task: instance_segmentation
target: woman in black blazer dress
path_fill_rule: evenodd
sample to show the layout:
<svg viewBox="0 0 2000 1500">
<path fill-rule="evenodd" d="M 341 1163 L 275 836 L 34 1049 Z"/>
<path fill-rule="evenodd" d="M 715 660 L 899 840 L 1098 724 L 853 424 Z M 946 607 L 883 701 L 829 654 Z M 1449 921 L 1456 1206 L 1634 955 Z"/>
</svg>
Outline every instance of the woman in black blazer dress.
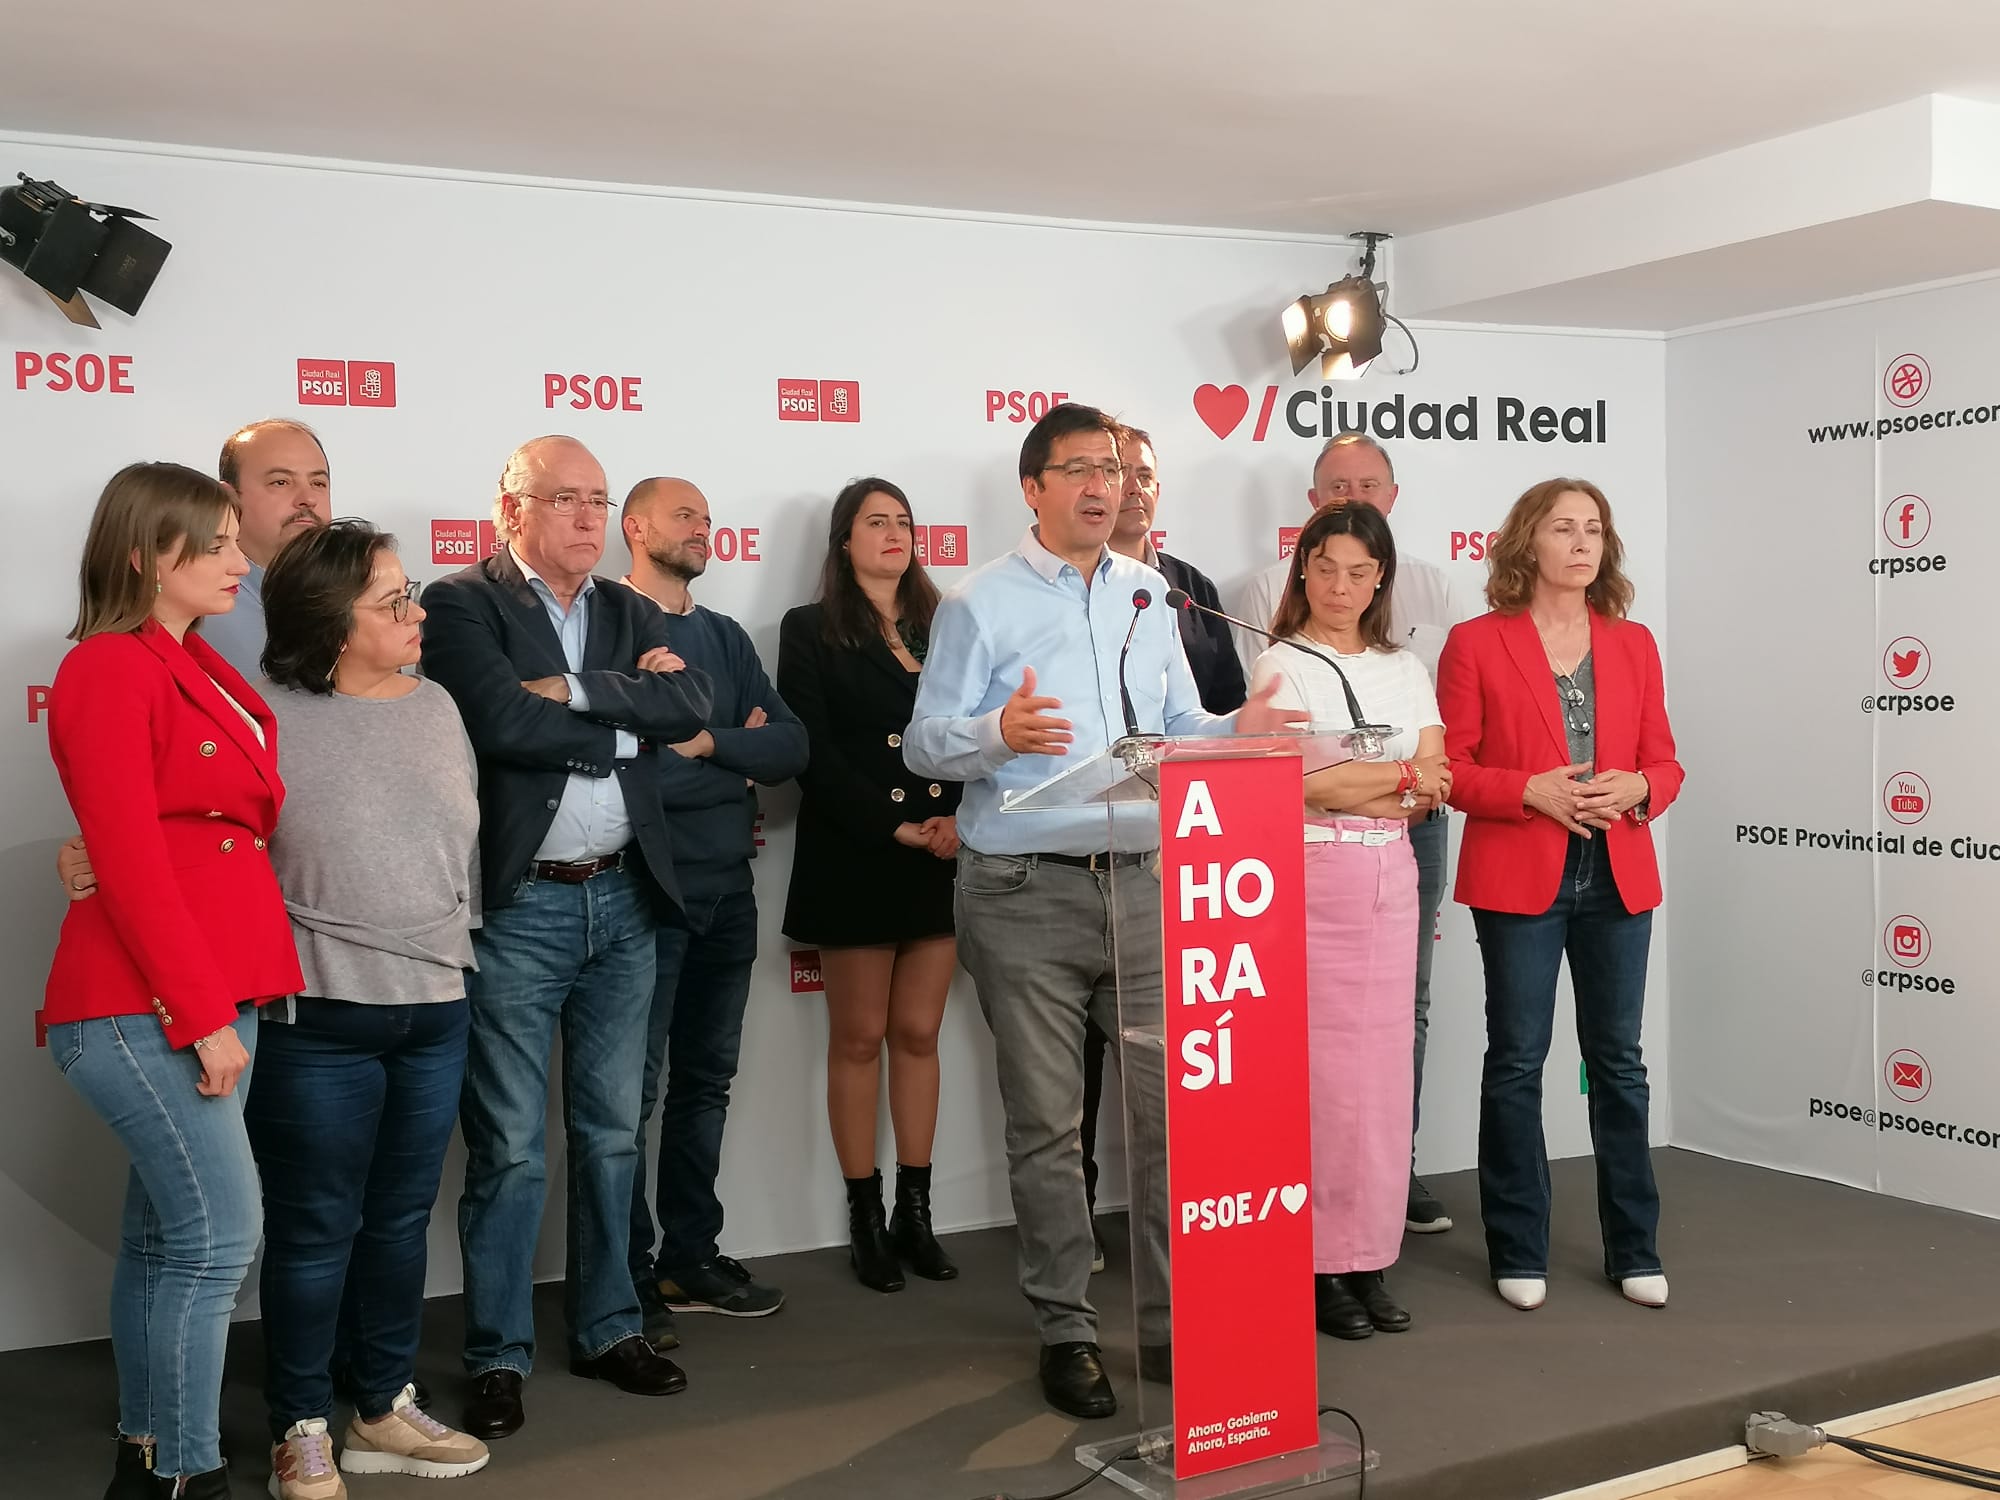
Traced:
<svg viewBox="0 0 2000 1500">
<path fill-rule="evenodd" d="M 827 1072 L 829 1121 L 850 1204 L 851 1261 L 862 1284 L 886 1293 L 903 1288 L 902 1263 L 928 1279 L 949 1280 L 958 1274 L 930 1227 L 930 1166 L 939 1095 L 938 1036 L 956 957 L 952 914 L 959 784 L 929 781 L 906 770 L 901 753 L 938 592 L 915 557 L 914 530 L 907 496 L 889 481 L 869 477 L 849 483 L 834 503 L 818 602 L 788 611 L 781 632 L 777 690 L 807 727 L 810 743 L 784 929 L 790 939 L 818 947 L 830 1024 Z M 889 1053 L 889 1099 L 898 1160 L 894 1219 L 886 1219 L 875 1148 L 882 1051 Z"/>
</svg>

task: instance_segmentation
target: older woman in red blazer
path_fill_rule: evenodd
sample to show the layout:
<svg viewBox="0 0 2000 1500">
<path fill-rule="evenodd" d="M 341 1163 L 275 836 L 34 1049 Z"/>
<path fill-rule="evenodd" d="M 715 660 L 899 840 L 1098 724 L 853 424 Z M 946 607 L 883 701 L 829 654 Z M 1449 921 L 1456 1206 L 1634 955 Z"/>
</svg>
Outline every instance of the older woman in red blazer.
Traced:
<svg viewBox="0 0 2000 1500">
<path fill-rule="evenodd" d="M 1659 1202 L 1649 1155 L 1649 1090 L 1640 1037 L 1652 910 L 1663 898 L 1649 823 L 1673 801 L 1683 779 L 1665 709 L 1661 662 L 1651 632 L 1625 618 L 1632 596 L 1608 502 L 1594 484 L 1555 478 L 1531 488 L 1513 506 L 1490 553 L 1489 614 L 1454 628 L 1441 658 L 1438 696 L 1454 780 L 1449 802 L 1468 815 L 1458 865 L 1455 899 L 1472 908 L 1485 971 L 1488 1042 L 1482 1077 L 1478 1170 L 1490 1268 L 1502 1297 L 1523 1310 L 1539 1307 L 1546 1297 L 1550 1205 L 1541 1093 L 1561 960 L 1569 956 L 1579 1041 L 1589 1080 L 1589 1111 L 1606 1273 L 1632 1302 L 1664 1307 L 1668 1292 L 1656 1245 Z"/>
<path fill-rule="evenodd" d="M 255 1003 L 299 990 L 302 981 L 288 917 L 265 849 L 284 796 L 276 768 L 276 724 L 261 698 L 194 630 L 200 617 L 229 611 L 247 564 L 236 542 L 237 502 L 220 483 L 175 464 L 135 464 L 115 475 L 101 496 L 85 543 L 78 624 L 51 693 L 49 732 L 52 755 L 91 856 L 99 898 L 69 906 L 47 985 L 43 1018 L 50 1053 L 66 1078 L 117 1134 L 132 1160 L 112 1295 L 111 1332 L 119 1376 L 121 1441 L 107 1500 L 164 1494 L 226 1497 L 217 1418 L 228 1318 L 259 1239 L 260 1189 L 243 1122 L 242 1098 L 256 1033 Z"/>
</svg>

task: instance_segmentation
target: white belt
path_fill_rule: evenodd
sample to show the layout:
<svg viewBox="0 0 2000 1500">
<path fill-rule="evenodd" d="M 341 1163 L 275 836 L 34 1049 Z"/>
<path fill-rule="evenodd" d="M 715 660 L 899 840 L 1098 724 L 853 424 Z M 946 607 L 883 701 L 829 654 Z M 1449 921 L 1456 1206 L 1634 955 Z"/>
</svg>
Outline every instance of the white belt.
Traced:
<svg viewBox="0 0 2000 1500">
<path fill-rule="evenodd" d="M 1380 847 L 1403 837 L 1405 830 L 1400 826 L 1395 827 L 1360 829 L 1345 827 L 1336 828 L 1338 843 L 1356 843 L 1371 847 Z"/>
</svg>

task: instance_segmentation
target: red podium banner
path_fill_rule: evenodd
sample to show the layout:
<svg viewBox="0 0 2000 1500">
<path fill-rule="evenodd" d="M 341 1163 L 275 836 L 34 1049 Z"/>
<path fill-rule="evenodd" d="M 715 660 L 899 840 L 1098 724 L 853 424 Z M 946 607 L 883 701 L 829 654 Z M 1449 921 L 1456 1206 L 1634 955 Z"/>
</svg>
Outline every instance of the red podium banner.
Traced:
<svg viewBox="0 0 2000 1500">
<path fill-rule="evenodd" d="M 1162 895 L 1174 1381 L 1175 1476 L 1184 1479 L 1312 1447 L 1319 1442 L 1314 1308 L 1300 760 L 1279 758 L 1167 761 L 1161 768 Z M 1256 1296 L 1235 1296 L 1248 1275 Z"/>
</svg>

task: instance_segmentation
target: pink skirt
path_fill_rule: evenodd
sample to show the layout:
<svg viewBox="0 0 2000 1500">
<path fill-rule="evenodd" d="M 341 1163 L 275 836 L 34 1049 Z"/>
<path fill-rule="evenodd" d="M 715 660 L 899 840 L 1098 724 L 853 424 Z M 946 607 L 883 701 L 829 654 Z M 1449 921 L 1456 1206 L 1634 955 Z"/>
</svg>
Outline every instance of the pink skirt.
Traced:
<svg viewBox="0 0 2000 1500">
<path fill-rule="evenodd" d="M 1406 835 L 1377 846 L 1354 843 L 1308 843 L 1304 849 L 1315 1270 L 1322 1275 L 1385 1269 L 1397 1260 L 1404 1231 L 1412 1147 L 1414 1012 L 1418 911 L 1417 870 Z M 1388 821 L 1342 818 L 1337 826 L 1347 829 L 1400 827 Z"/>
</svg>

